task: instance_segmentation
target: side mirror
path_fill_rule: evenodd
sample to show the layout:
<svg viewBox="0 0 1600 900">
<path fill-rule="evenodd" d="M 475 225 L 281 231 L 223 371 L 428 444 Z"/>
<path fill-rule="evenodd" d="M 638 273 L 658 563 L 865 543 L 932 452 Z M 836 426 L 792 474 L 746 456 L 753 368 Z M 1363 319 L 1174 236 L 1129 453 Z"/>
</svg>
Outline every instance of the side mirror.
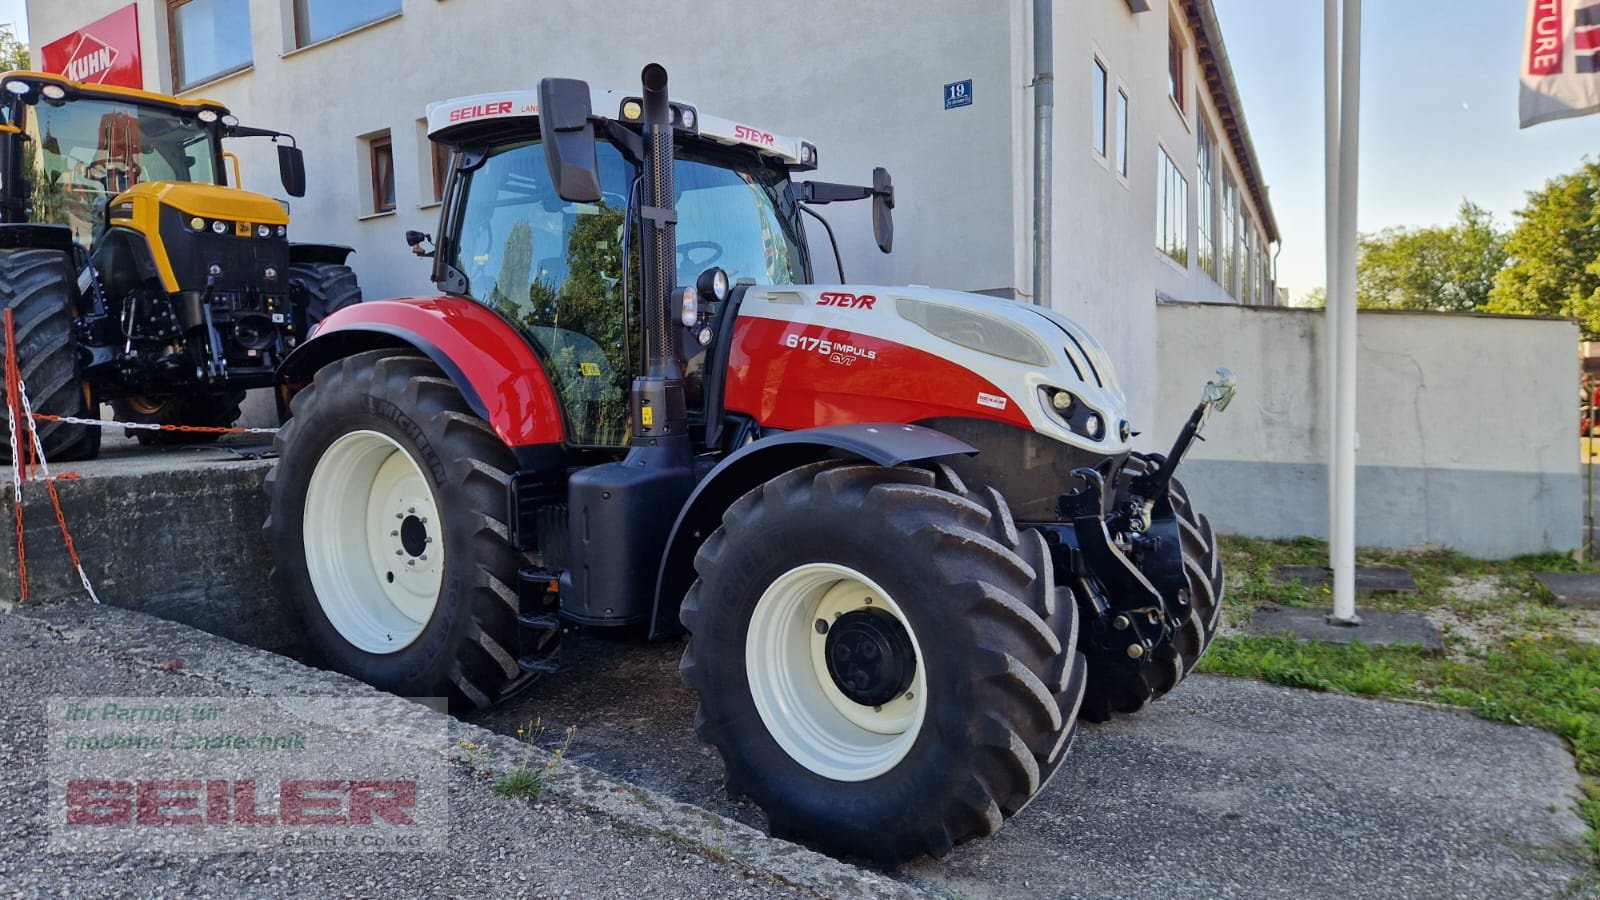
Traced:
<svg viewBox="0 0 1600 900">
<path fill-rule="evenodd" d="M 876 167 L 873 173 L 873 231 L 876 242 L 883 253 L 888 254 L 892 251 L 894 237 L 892 211 L 894 207 L 894 192 L 891 177 L 884 167 Z"/>
<path fill-rule="evenodd" d="M 540 128 L 549 174 L 558 194 L 563 200 L 574 203 L 593 203 L 601 200 L 594 127 L 590 119 L 592 113 L 589 88 L 586 82 L 573 79 L 547 78 L 541 80 L 539 88 Z"/>
<path fill-rule="evenodd" d="M 305 197 L 306 186 L 305 165 L 303 153 L 298 147 L 282 144 L 278 144 L 278 152 L 281 181 L 287 193 L 293 197 Z"/>
</svg>

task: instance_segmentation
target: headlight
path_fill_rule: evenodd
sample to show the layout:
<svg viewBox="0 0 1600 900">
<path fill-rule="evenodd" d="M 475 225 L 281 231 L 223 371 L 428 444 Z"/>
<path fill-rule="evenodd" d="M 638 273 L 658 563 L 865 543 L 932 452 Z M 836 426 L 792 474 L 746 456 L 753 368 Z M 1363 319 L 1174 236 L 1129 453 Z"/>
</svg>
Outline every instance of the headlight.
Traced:
<svg viewBox="0 0 1600 900">
<path fill-rule="evenodd" d="M 264 238 L 269 237 L 272 232 L 271 227 L 265 224 L 258 225 L 257 233 L 259 237 Z"/>
<path fill-rule="evenodd" d="M 228 224 L 220 220 L 212 222 L 212 229 L 214 233 L 220 235 L 225 234 L 228 230 Z"/>
<path fill-rule="evenodd" d="M 1050 357 L 1047 348 L 1028 330 L 1007 320 L 986 315 L 968 309 L 899 297 L 895 303 L 899 315 L 939 338 L 970 349 L 1040 368 L 1050 367 Z"/>
</svg>

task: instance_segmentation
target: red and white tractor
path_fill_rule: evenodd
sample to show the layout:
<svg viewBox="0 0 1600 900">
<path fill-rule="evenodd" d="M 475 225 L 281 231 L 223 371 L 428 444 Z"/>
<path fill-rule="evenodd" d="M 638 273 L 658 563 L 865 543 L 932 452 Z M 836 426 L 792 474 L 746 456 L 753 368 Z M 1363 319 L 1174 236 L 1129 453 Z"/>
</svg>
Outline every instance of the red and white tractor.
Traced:
<svg viewBox="0 0 1600 900">
<path fill-rule="evenodd" d="M 723 754 L 729 791 L 756 799 L 775 833 L 885 860 L 945 851 L 1021 810 L 1063 762 L 1081 714 L 1099 722 L 1169 692 L 1198 661 L 1218 626 L 1223 578 L 1211 530 L 1171 473 L 1206 413 L 1232 397 L 1231 380 L 1211 384 L 1168 457 L 1131 453 L 1124 397 L 1105 351 L 1083 328 L 1044 307 L 937 289 L 816 284 L 801 217 L 815 204 L 871 198 L 879 247 L 891 249 L 893 186 L 883 169 L 864 187 L 795 180 L 818 163 L 814 145 L 669 101 L 665 70 L 650 65 L 638 94 L 595 92 L 581 81 L 545 79 L 537 92 L 506 91 L 429 106 L 429 135 L 454 151 L 438 236 L 407 235 L 417 253 L 432 257 L 435 295 L 358 304 L 334 314 L 280 369 L 294 396 L 270 480 L 275 586 L 302 616 L 310 645 L 325 664 L 397 694 L 444 697 L 468 710 L 497 702 L 561 667 L 561 650 L 581 628 L 645 629 L 652 638 L 690 633 L 681 676 L 700 695 L 695 730 Z"/>
</svg>

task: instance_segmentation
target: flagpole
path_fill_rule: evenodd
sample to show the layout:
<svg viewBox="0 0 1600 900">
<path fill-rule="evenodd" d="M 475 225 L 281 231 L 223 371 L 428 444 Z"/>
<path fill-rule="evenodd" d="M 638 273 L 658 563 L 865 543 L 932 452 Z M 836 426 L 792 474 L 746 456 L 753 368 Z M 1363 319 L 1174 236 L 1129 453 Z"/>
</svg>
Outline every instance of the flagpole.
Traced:
<svg viewBox="0 0 1600 900">
<path fill-rule="evenodd" d="M 1339 0 L 1324 0 L 1324 32 L 1325 220 L 1324 369 L 1325 409 L 1327 504 L 1329 546 L 1328 567 L 1332 569 L 1339 554 L 1334 514 L 1338 485 L 1338 477 L 1333 436 L 1335 431 L 1337 392 L 1338 275 L 1339 71 Z"/>
<path fill-rule="evenodd" d="M 1338 550 L 1333 561 L 1334 608 L 1329 622 L 1354 626 L 1360 622 L 1355 606 L 1354 573 L 1357 424 L 1356 368 L 1357 362 L 1356 276 L 1361 20 L 1361 0 L 1344 0 L 1343 12 L 1338 175 L 1339 291 L 1336 365 L 1338 369 L 1334 436 L 1336 480 L 1333 541 Z"/>
</svg>

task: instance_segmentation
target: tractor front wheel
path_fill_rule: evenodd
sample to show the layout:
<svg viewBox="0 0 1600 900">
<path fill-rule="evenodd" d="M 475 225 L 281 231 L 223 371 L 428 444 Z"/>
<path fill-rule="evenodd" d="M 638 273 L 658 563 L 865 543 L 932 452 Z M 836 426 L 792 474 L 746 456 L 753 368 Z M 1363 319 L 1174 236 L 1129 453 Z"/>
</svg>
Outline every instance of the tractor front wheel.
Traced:
<svg viewBox="0 0 1600 900">
<path fill-rule="evenodd" d="M 333 313 L 362 301 L 362 293 L 354 271 L 346 265 L 329 263 L 295 263 L 290 266 L 288 280 L 291 291 L 301 296 L 305 304 L 307 325 L 314 326 Z"/>
<path fill-rule="evenodd" d="M 1036 532 L 1018 532 L 997 493 L 986 503 L 970 494 L 946 471 L 827 462 L 793 470 L 751 491 L 733 504 L 695 558 L 699 578 L 684 601 L 680 617 L 692 636 L 682 661 L 682 677 L 699 695 L 696 732 L 723 755 L 729 793 L 749 795 L 766 811 L 773 835 L 804 838 L 830 851 L 865 855 L 887 862 L 926 852 L 940 857 L 963 839 L 992 833 L 1036 794 L 1068 752 L 1083 688 L 1083 664 L 1075 648 L 1077 611 L 1068 593 L 1057 595 L 1044 541 Z"/>
<path fill-rule="evenodd" d="M 111 401 L 116 420 L 123 422 L 169 426 L 219 427 L 224 428 L 231 426 L 239 419 L 245 391 L 233 391 L 216 394 L 205 394 L 157 396 L 139 395 Z M 215 432 L 191 432 L 172 430 L 127 429 L 141 444 L 175 445 L 215 442 L 221 435 Z"/>
<path fill-rule="evenodd" d="M 458 388 L 427 358 L 385 350 L 355 355 L 326 365 L 293 400 L 293 415 L 276 436 L 279 461 L 267 477 L 272 500 L 266 530 L 274 554 L 273 584 L 300 616 L 313 654 L 330 668 L 402 696 L 447 698 L 454 709 L 471 710 L 495 703 L 528 682 L 511 653 L 515 634 L 517 570 L 530 561 L 507 542 L 505 490 L 515 459 L 489 426 L 470 411 Z"/>
<path fill-rule="evenodd" d="M 65 254 L 57 250 L 17 249 L 0 251 L 0 308 L 12 311 L 19 371 L 35 414 L 97 418 L 82 376 L 74 327 L 74 313 L 69 287 L 72 282 Z M 54 422 L 38 424 L 37 432 L 48 463 L 93 459 L 100 449 L 100 427 Z M 9 427 L 9 414 L 0 403 L 0 465 L 11 463 L 10 443 L 2 437 Z M 4 361 L 6 349 L 0 332 L 0 362 Z"/>
</svg>

